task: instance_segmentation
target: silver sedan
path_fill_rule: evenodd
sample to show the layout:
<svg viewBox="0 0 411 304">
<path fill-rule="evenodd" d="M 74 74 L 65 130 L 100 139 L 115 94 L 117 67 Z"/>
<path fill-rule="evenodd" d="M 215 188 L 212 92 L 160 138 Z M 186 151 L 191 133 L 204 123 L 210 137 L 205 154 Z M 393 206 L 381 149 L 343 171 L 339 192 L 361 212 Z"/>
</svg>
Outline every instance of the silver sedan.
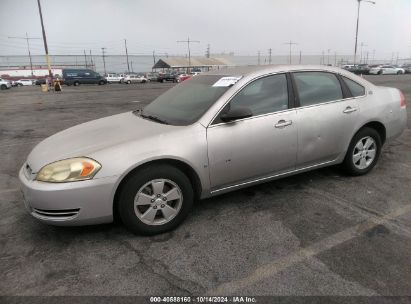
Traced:
<svg viewBox="0 0 411 304">
<path fill-rule="evenodd" d="M 355 175 L 366 174 L 376 165 L 384 143 L 400 135 L 406 127 L 406 105 L 404 96 L 398 89 L 376 86 L 346 71 L 336 68 L 320 66 L 267 66 L 226 69 L 196 76 L 174 87 L 156 99 L 142 110 L 120 114 L 89 122 L 67 129 L 44 140 L 33 149 L 19 173 L 26 206 L 31 215 L 44 222 L 56 225 L 81 225 L 111 222 L 116 214 L 131 231 L 142 234 L 156 234 L 175 228 L 188 214 L 194 200 L 213 196 L 259 183 L 326 166 L 341 164 L 348 174 Z"/>
</svg>

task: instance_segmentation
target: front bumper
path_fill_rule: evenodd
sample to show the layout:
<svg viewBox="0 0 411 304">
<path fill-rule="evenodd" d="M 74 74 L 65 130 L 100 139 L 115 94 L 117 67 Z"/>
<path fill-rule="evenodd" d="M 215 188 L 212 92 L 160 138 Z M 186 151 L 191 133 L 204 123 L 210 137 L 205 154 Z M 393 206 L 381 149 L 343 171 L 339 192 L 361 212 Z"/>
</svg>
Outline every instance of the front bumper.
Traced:
<svg viewBox="0 0 411 304">
<path fill-rule="evenodd" d="M 113 201 L 115 189 L 118 178 L 117 176 L 76 182 L 62 183 L 49 183 L 33 180 L 25 174 L 26 167 L 24 165 L 19 172 L 19 178 L 21 182 L 21 189 L 24 196 L 25 206 L 32 216 L 45 223 L 54 225 L 65 226 L 75 226 L 108 223 L 113 221 Z"/>
</svg>

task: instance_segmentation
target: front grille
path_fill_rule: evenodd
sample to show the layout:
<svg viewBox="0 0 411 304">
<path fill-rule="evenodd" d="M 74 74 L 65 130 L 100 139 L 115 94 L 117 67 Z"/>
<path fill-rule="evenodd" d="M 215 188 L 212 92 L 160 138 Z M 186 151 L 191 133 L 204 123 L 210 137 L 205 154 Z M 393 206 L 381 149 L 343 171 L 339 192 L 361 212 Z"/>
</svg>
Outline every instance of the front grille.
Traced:
<svg viewBox="0 0 411 304">
<path fill-rule="evenodd" d="M 52 220 L 58 220 L 69 219 L 73 218 L 77 216 L 80 210 L 79 208 L 75 209 L 54 210 L 48 210 L 33 208 L 32 211 L 34 216 L 38 215 L 37 216 L 42 218 L 46 218 Z"/>
</svg>

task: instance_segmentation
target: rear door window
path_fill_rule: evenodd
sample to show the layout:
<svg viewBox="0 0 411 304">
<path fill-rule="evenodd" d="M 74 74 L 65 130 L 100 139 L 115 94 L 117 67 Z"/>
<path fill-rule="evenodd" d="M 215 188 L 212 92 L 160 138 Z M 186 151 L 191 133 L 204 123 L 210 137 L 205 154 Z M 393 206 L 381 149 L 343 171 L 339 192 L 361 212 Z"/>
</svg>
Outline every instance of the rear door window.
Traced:
<svg viewBox="0 0 411 304">
<path fill-rule="evenodd" d="M 297 87 L 300 104 L 301 107 L 313 105 L 325 102 L 334 101 L 338 100 L 343 99 L 343 95 L 340 83 L 338 79 L 335 74 L 326 72 L 294 72 L 293 76 Z"/>
</svg>

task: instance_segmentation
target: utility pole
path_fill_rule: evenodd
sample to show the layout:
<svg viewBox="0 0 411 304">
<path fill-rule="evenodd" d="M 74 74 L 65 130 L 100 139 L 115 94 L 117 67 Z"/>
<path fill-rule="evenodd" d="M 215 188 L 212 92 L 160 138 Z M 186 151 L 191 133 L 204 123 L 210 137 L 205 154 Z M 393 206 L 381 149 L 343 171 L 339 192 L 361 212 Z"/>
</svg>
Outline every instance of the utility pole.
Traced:
<svg viewBox="0 0 411 304">
<path fill-rule="evenodd" d="M 374 61 L 371 63 L 374 63 L 375 59 L 375 48 L 373 51 L 372 61 Z"/>
<path fill-rule="evenodd" d="M 302 60 L 302 52 L 300 49 L 299 58 L 299 64 L 301 64 Z"/>
<path fill-rule="evenodd" d="M 128 40 L 124 39 L 125 45 L 125 50 L 126 54 L 127 64 L 128 73 L 130 73 L 130 68 L 128 54 L 127 45 L 127 41 Z"/>
<path fill-rule="evenodd" d="M 330 49 L 327 49 L 327 65 L 331 64 L 330 63 Z"/>
<path fill-rule="evenodd" d="M 272 60 L 272 49 L 270 48 L 268 49 L 269 57 L 269 63 L 271 66 Z"/>
<path fill-rule="evenodd" d="M 101 48 L 102 52 L 102 56 L 104 69 L 104 75 L 106 75 L 106 71 L 105 56 L 105 49 L 107 48 L 103 47 Z"/>
<path fill-rule="evenodd" d="M 206 54 L 205 53 L 206 57 L 206 58 L 210 58 L 210 44 L 207 45 Z"/>
<path fill-rule="evenodd" d="M 291 49 L 292 45 L 296 45 L 299 43 L 292 42 L 291 40 L 288 42 L 283 44 L 288 44 L 289 46 L 289 63 L 290 65 L 292 61 L 291 58 Z"/>
<path fill-rule="evenodd" d="M 334 55 L 334 66 L 337 66 L 337 52 L 335 52 Z"/>
<path fill-rule="evenodd" d="M 188 38 L 186 41 L 177 41 L 177 43 L 187 43 L 188 51 L 189 67 L 191 67 L 191 56 L 190 47 L 190 43 L 200 43 L 200 41 L 192 40 L 191 41 L 189 37 Z"/>
<path fill-rule="evenodd" d="M 91 65 L 92 68 L 95 72 L 95 66 L 93 60 L 92 54 L 91 50 L 89 50 Z"/>
<path fill-rule="evenodd" d="M 377 4 L 376 3 L 375 1 L 365 0 L 357 0 L 358 2 L 357 15 L 356 30 L 355 41 L 354 58 L 354 64 L 356 63 L 357 49 L 358 34 L 359 24 L 360 6 L 361 1 L 368 2 L 373 4 Z"/>
<path fill-rule="evenodd" d="M 133 61 L 131 59 L 131 69 L 132 73 L 134 73 L 133 66 Z"/>
<path fill-rule="evenodd" d="M 87 62 L 86 51 L 84 50 L 83 49 L 84 53 L 85 66 L 87 69 L 88 65 Z"/>
<path fill-rule="evenodd" d="M 155 66 L 156 60 L 155 55 L 155 51 L 154 49 L 152 54 L 153 56 L 153 63 Z"/>
<path fill-rule="evenodd" d="M 48 49 L 47 43 L 45 30 L 43 20 L 41 7 L 40 0 L 37 0 L 39 11 L 40 18 L 42 30 L 43 39 L 46 56 L 46 60 L 48 67 L 49 72 L 49 76 L 52 77 L 51 67 L 49 58 Z"/>
<path fill-rule="evenodd" d="M 362 42 L 361 41 L 360 48 L 360 64 L 361 64 L 364 58 L 363 57 L 363 46 L 369 46 L 367 45 Z"/>
<path fill-rule="evenodd" d="M 399 57 L 399 52 L 397 52 L 396 63 L 396 65 L 398 65 Z"/>
<path fill-rule="evenodd" d="M 365 64 L 368 64 L 369 55 L 369 51 L 366 52 L 366 57 Z"/>
<path fill-rule="evenodd" d="M 30 49 L 29 40 L 37 39 L 41 39 L 42 38 L 28 37 L 27 31 L 26 33 L 26 37 L 7 37 L 10 39 L 22 39 L 26 40 L 27 44 L 27 46 L 29 58 L 30 63 L 31 75 L 34 76 L 33 71 L 33 67 L 31 54 Z"/>
<path fill-rule="evenodd" d="M 258 51 L 258 65 L 260 65 L 260 51 Z"/>
</svg>

